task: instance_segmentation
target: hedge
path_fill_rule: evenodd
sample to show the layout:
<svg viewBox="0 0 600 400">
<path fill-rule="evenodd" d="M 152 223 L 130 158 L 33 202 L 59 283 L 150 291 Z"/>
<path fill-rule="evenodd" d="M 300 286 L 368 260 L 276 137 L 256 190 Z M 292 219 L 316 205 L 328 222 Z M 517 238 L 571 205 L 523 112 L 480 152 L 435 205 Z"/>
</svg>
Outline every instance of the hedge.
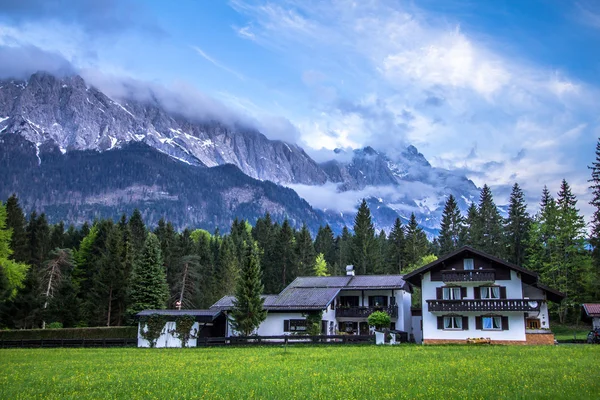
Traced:
<svg viewBox="0 0 600 400">
<path fill-rule="evenodd" d="M 124 326 L 122 327 L 102 327 L 80 328 L 46 329 L 9 330 L 0 330 L 0 340 L 43 339 L 94 339 L 137 338 L 137 326 Z"/>
</svg>

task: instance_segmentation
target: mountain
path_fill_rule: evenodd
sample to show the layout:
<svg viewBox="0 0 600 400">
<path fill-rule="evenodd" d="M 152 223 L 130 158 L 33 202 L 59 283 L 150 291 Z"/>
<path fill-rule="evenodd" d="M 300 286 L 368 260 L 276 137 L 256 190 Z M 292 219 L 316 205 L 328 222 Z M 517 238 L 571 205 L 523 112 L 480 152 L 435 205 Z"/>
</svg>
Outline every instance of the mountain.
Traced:
<svg viewBox="0 0 600 400">
<path fill-rule="evenodd" d="M 5 199 L 15 192 L 26 209 L 33 209 L 46 213 L 50 221 L 64 220 L 76 224 L 102 217 L 119 218 L 122 213 L 130 214 L 136 207 L 141 210 L 147 223 L 154 225 L 164 216 L 178 227 L 199 227 L 212 231 L 216 228 L 227 230 L 234 218 L 243 218 L 253 222 L 268 211 L 277 219 L 288 218 L 292 225 L 299 227 L 304 221 L 314 232 L 325 222 L 323 214 L 313 208 L 292 190 L 267 181 L 260 181 L 249 177 L 231 164 L 214 167 L 194 166 L 179 162 L 143 143 L 133 142 L 124 146 L 102 152 L 87 150 L 75 150 L 63 154 L 58 147 L 49 144 L 37 146 L 18 135 L 0 135 L 0 168 L 4 177 L 0 184 L 0 198 Z"/>
<path fill-rule="evenodd" d="M 35 73 L 27 81 L 0 80 L 0 138 L 9 180 L 0 183 L 0 199 L 16 191 L 29 209 L 44 210 L 70 222 L 78 222 L 90 216 L 125 211 L 144 205 L 159 209 L 147 211 L 150 222 L 165 214 L 181 225 L 227 228 L 232 217 L 254 219 L 268 211 L 282 218 L 286 215 L 297 223 L 305 220 L 312 228 L 328 222 L 338 232 L 344 224 L 352 226 L 356 207 L 362 198 L 368 199 L 377 229 L 389 229 L 397 216 L 407 221 L 413 211 L 422 226 L 435 236 L 447 195 L 453 194 L 464 211 L 478 195 L 478 188 L 461 173 L 433 167 L 413 145 L 390 155 L 370 147 L 364 147 L 342 157 L 340 149 L 333 152 L 331 161 L 318 164 L 299 146 L 268 138 L 253 128 L 221 121 L 188 118 L 153 94 L 113 99 L 77 76 L 59 78 L 45 73 Z M 27 161 L 22 170 L 16 168 L 15 156 L 20 150 Z M 276 184 L 287 186 L 297 191 L 308 203 L 291 190 Z M 70 181 L 64 182 L 63 175 L 71 176 Z M 113 161 L 123 167 L 116 170 Z M 26 183 L 32 178 L 36 186 Z M 221 203 L 212 205 L 206 199 Z"/>
</svg>

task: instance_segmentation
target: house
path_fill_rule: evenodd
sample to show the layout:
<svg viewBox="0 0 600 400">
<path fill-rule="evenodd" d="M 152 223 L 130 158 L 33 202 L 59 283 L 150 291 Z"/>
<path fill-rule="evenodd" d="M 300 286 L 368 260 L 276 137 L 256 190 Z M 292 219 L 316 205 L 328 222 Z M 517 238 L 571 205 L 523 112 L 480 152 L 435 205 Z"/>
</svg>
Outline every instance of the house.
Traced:
<svg viewBox="0 0 600 400">
<path fill-rule="evenodd" d="M 465 343 L 469 338 L 489 338 L 491 343 L 508 344 L 554 344 L 554 337 L 549 328 L 548 301 L 559 302 L 564 298 L 564 294 L 540 284 L 537 273 L 466 246 L 404 276 L 406 282 L 421 288 L 422 304 L 422 324 L 423 344 Z"/>
<path fill-rule="evenodd" d="M 260 336 L 268 336 L 283 335 L 303 332 L 307 330 L 306 316 L 311 313 L 322 312 L 321 327 L 321 335 L 334 335 L 340 333 L 365 335 L 371 333 L 367 321 L 368 316 L 375 311 L 386 311 L 392 319 L 390 329 L 412 333 L 410 306 L 411 302 L 411 289 L 401 275 L 381 275 L 355 276 L 350 265 L 346 276 L 314 277 L 298 277 L 278 295 L 264 296 L 264 307 L 268 312 L 265 321 L 258 327 L 256 334 Z M 227 314 L 233 307 L 234 296 L 225 296 L 215 303 L 211 308 Z M 229 323 L 226 330 L 226 336 L 236 336 Z"/>
<path fill-rule="evenodd" d="M 592 329 L 600 329 L 600 304 L 594 304 L 588 303 L 582 305 L 584 310 L 586 319 L 591 319 L 592 321 Z"/>
</svg>

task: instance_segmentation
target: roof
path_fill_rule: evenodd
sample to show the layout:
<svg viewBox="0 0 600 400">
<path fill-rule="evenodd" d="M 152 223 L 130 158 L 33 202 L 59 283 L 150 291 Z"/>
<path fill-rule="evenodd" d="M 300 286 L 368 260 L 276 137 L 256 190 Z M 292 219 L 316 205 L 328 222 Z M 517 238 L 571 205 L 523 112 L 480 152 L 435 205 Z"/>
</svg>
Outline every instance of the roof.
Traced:
<svg viewBox="0 0 600 400">
<path fill-rule="evenodd" d="M 583 304 L 583 308 L 586 313 L 589 317 L 600 317 L 600 304 L 596 304 L 588 303 L 587 304 Z"/>
<path fill-rule="evenodd" d="M 404 280 L 402 275 L 360 275 L 358 276 L 341 276 L 319 277 L 298 277 L 287 287 L 304 288 L 339 288 L 345 290 L 365 290 L 388 289 L 399 289 L 410 290 L 409 286 Z"/>
<path fill-rule="evenodd" d="M 542 290 L 546 292 L 546 295 L 547 299 L 556 303 L 560 303 L 566 296 L 565 294 L 559 291 L 546 286 L 536 282 L 535 286 Z"/>
<path fill-rule="evenodd" d="M 434 267 L 465 252 L 470 252 L 472 253 L 488 259 L 504 266 L 508 268 L 529 276 L 537 282 L 538 274 L 535 272 L 524 268 L 491 255 L 479 250 L 477 250 L 469 246 L 464 246 L 416 270 L 404 275 L 404 279 L 414 285 L 420 286 L 420 279 L 419 275 L 428 271 Z"/>
<path fill-rule="evenodd" d="M 205 310 L 207 309 L 198 310 L 200 309 L 192 310 L 163 309 L 161 310 L 144 310 L 136 314 L 136 317 L 149 316 L 154 314 L 177 317 L 178 316 L 189 315 L 195 317 L 195 321 L 206 322 L 211 322 L 221 314 L 221 310 L 213 309 Z"/>
<path fill-rule="evenodd" d="M 210 310 L 216 310 L 227 311 L 233 308 L 233 303 L 235 299 L 235 296 L 228 295 L 230 296 L 224 296 L 211 306 Z M 262 295 L 261 297 L 265 300 L 264 304 L 265 308 L 269 305 L 273 303 L 274 299 L 277 298 L 277 295 Z"/>
</svg>

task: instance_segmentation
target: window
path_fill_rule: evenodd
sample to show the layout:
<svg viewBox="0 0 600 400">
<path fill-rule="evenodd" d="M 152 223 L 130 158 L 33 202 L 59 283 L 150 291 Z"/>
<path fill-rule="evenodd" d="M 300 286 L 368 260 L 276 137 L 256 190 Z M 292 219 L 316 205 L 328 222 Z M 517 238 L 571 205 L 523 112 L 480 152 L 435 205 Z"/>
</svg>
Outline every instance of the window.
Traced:
<svg viewBox="0 0 600 400">
<path fill-rule="evenodd" d="M 388 300 L 387 296 L 369 296 L 369 306 L 372 307 L 387 307 L 388 303 L 387 305 Z"/>
<path fill-rule="evenodd" d="M 480 298 L 483 299 L 499 299 L 501 298 L 500 287 L 496 286 L 492 287 L 481 287 L 479 288 L 480 292 Z"/>
<path fill-rule="evenodd" d="M 357 296 L 340 296 L 340 300 L 339 302 L 342 307 L 358 307 L 359 305 L 359 297 Z"/>
<path fill-rule="evenodd" d="M 473 270 L 474 268 L 474 260 L 472 259 L 464 259 L 464 270 Z"/>
<path fill-rule="evenodd" d="M 302 319 L 292 319 L 290 320 L 284 320 L 284 332 L 289 332 L 306 331 L 307 327 L 307 323 L 306 320 Z"/>
<path fill-rule="evenodd" d="M 494 316 L 492 317 L 482 317 L 483 330 L 501 330 L 502 328 L 502 322 L 501 317 Z"/>
<path fill-rule="evenodd" d="M 443 290 L 443 299 L 446 300 L 459 300 L 462 298 L 461 295 L 461 288 L 459 287 L 444 287 Z"/>
<path fill-rule="evenodd" d="M 540 320 L 538 319 L 529 319 L 529 317 L 526 321 L 526 329 L 540 329 Z"/>
<path fill-rule="evenodd" d="M 443 329 L 446 330 L 463 330 L 462 317 L 452 316 L 450 317 L 444 317 L 444 322 Z"/>
</svg>

